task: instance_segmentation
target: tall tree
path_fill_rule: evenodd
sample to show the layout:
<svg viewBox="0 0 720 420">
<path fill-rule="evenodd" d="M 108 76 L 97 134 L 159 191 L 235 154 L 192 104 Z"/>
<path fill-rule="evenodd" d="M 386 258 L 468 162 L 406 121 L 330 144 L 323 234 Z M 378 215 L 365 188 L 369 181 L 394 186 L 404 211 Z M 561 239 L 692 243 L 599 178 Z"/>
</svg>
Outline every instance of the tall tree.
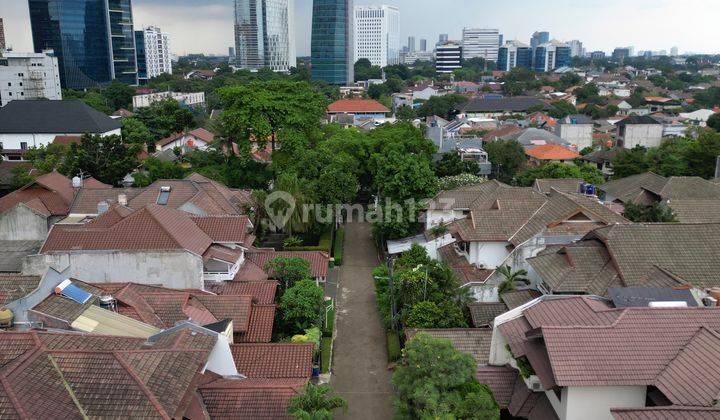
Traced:
<svg viewBox="0 0 720 420">
<path fill-rule="evenodd" d="M 314 326 L 321 325 L 322 316 L 324 312 L 324 290 L 316 284 L 314 280 L 306 279 L 298 282 L 290 288 L 285 291 L 280 298 L 278 310 L 281 317 L 285 333 L 290 335 L 299 333 Z"/>
<path fill-rule="evenodd" d="M 485 149 L 488 154 L 489 160 L 497 170 L 497 177 L 501 182 L 511 183 L 518 171 L 524 167 L 526 161 L 524 149 L 516 140 L 497 140 L 486 144 Z"/>
<path fill-rule="evenodd" d="M 173 133 L 180 132 L 193 127 L 193 115 L 188 109 L 181 107 L 176 100 L 168 98 L 164 100 L 154 103 L 148 107 L 145 107 L 135 110 L 135 118 L 143 122 L 153 135 L 154 139 L 159 139 L 164 138 Z"/>
<path fill-rule="evenodd" d="M 92 176 L 102 182 L 112 185 L 118 185 L 123 178 L 139 165 L 136 156 L 140 150 L 140 146 L 135 144 L 125 144 L 120 136 L 114 135 L 104 137 L 86 134 L 82 136 L 80 144 L 71 144 L 61 171 L 70 177 L 81 172 Z"/>
</svg>

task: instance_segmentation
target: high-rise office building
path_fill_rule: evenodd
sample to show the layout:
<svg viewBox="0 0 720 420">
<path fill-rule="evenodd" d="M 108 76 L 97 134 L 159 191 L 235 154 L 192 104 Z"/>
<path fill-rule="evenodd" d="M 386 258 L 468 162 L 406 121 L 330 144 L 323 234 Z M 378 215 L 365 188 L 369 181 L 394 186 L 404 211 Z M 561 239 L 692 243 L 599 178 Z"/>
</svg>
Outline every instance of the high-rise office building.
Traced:
<svg viewBox="0 0 720 420">
<path fill-rule="evenodd" d="M 516 67 L 520 67 L 528 69 L 532 69 L 532 50 L 529 46 L 518 41 L 508 41 L 506 44 L 499 48 L 497 64 L 497 69 L 501 71 L 509 71 Z"/>
<path fill-rule="evenodd" d="M 62 99 L 59 65 L 53 51 L 49 50 L 39 53 L 27 53 L 5 52 L 0 59 L 0 108 L 13 100 L 22 100 L 41 99 L 58 100 Z"/>
<path fill-rule="evenodd" d="M 427 39 L 420 39 L 419 44 L 420 44 L 419 51 L 422 52 L 426 52 L 427 50 Z"/>
<path fill-rule="evenodd" d="M 416 47 L 415 42 L 416 40 L 414 36 L 409 36 L 408 39 L 407 51 L 411 53 L 416 52 Z"/>
<path fill-rule="evenodd" d="M 150 27 L 144 28 L 143 32 L 145 56 L 147 73 L 149 79 L 156 77 L 162 74 L 172 74 L 172 67 L 170 49 L 170 42 L 169 35 L 163 32 L 159 27 Z"/>
<path fill-rule="evenodd" d="M 567 42 L 568 45 L 571 49 L 571 57 L 580 57 L 584 55 L 583 43 L 581 41 L 577 40 L 572 40 Z"/>
<path fill-rule="evenodd" d="M 590 53 L 590 56 L 591 60 L 604 60 L 606 57 L 606 55 L 604 51 L 594 51 Z"/>
<path fill-rule="evenodd" d="M 460 42 L 449 41 L 436 47 L 435 56 L 436 72 L 439 74 L 448 74 L 452 73 L 456 70 L 462 68 L 463 52 L 463 48 Z"/>
<path fill-rule="evenodd" d="M 534 51 L 539 45 L 547 43 L 550 41 L 550 33 L 546 31 L 539 31 L 541 32 L 535 31 L 537 32 L 534 32 L 531 38 L 530 46 Z"/>
<path fill-rule="evenodd" d="M 618 47 L 620 48 L 615 48 L 612 54 L 612 60 L 618 62 L 623 62 L 623 61 L 631 56 L 631 52 L 629 47 Z"/>
<path fill-rule="evenodd" d="M 312 67 L 311 72 L 313 80 L 322 80 L 332 84 L 341 85 L 348 85 L 354 82 L 354 55 L 353 32 L 353 0 L 313 0 L 313 8 L 311 45 L 311 61 Z"/>
<path fill-rule="evenodd" d="M 235 48 L 233 47 L 228 47 L 228 55 L 231 61 L 234 60 L 235 54 Z"/>
<path fill-rule="evenodd" d="M 534 59 L 533 64 L 535 72 L 549 72 L 561 67 L 569 66 L 571 63 L 571 51 L 569 46 L 556 40 L 553 40 L 547 43 L 539 45 L 534 52 Z"/>
<path fill-rule="evenodd" d="M 679 52 L 678 47 L 675 46 L 671 48 L 670 53 L 671 56 L 675 57 L 679 55 Z"/>
<path fill-rule="evenodd" d="M 500 35 L 498 29 L 476 28 L 464 28 L 462 41 L 463 49 L 463 59 L 470 59 L 479 57 L 491 61 L 497 61 L 498 57 L 498 51 L 500 44 Z"/>
<path fill-rule="evenodd" d="M 235 39 L 236 65 L 242 68 L 253 70 L 268 67 L 274 71 L 286 72 L 296 65 L 296 57 L 294 37 L 294 0 L 235 0 Z"/>
<path fill-rule="evenodd" d="M 0 51 L 2 51 L 6 49 L 6 43 L 5 38 L 4 27 L 3 18 L 0 18 Z"/>
<path fill-rule="evenodd" d="M 445 43 L 448 42 L 449 38 L 448 34 L 440 34 L 439 36 L 438 43 L 435 45 L 440 45 Z"/>
<path fill-rule="evenodd" d="M 138 84 L 143 85 L 147 84 L 148 80 L 147 63 L 146 59 L 144 31 L 140 30 L 135 31 L 136 58 L 138 71 Z"/>
<path fill-rule="evenodd" d="M 354 41 L 355 61 L 365 57 L 374 65 L 384 67 L 400 63 L 399 9 L 394 6 L 382 5 L 380 6 L 355 6 L 354 11 Z"/>
<path fill-rule="evenodd" d="M 53 49 L 60 65 L 60 76 L 63 87 L 73 89 L 84 89 L 108 84 L 111 80 L 116 79 L 128 84 L 137 84 L 137 69 L 131 0 L 28 0 L 35 53 L 39 53 L 48 49 Z"/>
</svg>

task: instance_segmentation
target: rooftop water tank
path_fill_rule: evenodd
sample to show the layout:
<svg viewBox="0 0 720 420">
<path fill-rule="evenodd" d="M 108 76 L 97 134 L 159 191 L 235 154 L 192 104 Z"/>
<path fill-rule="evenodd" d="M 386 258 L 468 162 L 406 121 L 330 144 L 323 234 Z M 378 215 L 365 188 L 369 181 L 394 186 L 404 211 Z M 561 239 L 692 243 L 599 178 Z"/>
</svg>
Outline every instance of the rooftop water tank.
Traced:
<svg viewBox="0 0 720 420">
<path fill-rule="evenodd" d="M 0 308 L 0 328 L 8 328 L 12 327 L 13 323 L 14 316 L 13 311 L 7 308 Z"/>
</svg>

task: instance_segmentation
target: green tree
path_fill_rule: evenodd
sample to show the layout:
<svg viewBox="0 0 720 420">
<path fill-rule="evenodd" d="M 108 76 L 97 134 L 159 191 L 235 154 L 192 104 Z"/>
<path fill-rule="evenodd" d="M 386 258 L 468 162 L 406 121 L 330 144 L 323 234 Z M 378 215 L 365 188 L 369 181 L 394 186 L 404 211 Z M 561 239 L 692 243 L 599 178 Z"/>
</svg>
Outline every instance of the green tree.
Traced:
<svg viewBox="0 0 720 420">
<path fill-rule="evenodd" d="M 498 267 L 496 271 L 502 275 L 504 279 L 502 283 L 498 287 L 498 293 L 502 294 L 508 291 L 514 290 L 517 285 L 520 284 L 528 285 L 531 283 L 527 278 L 528 273 L 527 270 L 521 269 L 513 272 L 510 266 L 505 265 L 505 266 Z"/>
<path fill-rule="evenodd" d="M 318 180 L 318 197 L 321 203 L 326 204 L 338 204 L 353 203 L 359 189 L 359 182 L 355 173 L 351 169 L 354 163 L 353 158 L 348 155 L 335 156 L 332 162 L 321 170 Z"/>
<path fill-rule="evenodd" d="M 479 165 L 473 161 L 463 161 L 457 152 L 448 152 L 443 154 L 441 159 L 435 163 L 435 172 L 438 177 L 456 176 L 464 173 L 477 175 L 480 170 Z"/>
<path fill-rule="evenodd" d="M 646 156 L 647 149 L 639 145 L 631 149 L 624 149 L 619 152 L 612 161 L 613 173 L 613 178 L 616 179 L 624 178 L 629 176 L 646 172 L 650 170 L 651 166 Z"/>
<path fill-rule="evenodd" d="M 499 172 L 497 172 L 497 177 L 501 182 L 510 183 L 516 175 L 524 166 L 526 161 L 525 152 L 522 146 L 515 140 L 496 140 L 485 145 L 485 150 L 488 154 L 489 161 L 497 168 L 499 167 Z"/>
<path fill-rule="evenodd" d="M 450 95 L 434 96 L 424 102 L 422 106 L 417 111 L 417 115 L 420 117 L 427 117 L 436 115 L 448 119 L 452 119 L 463 105 L 468 101 L 468 97 L 463 95 L 455 94 L 448 94 Z"/>
<path fill-rule="evenodd" d="M 517 175 L 518 184 L 522 186 L 532 186 L 536 179 L 562 179 L 573 178 L 582 179 L 586 182 L 596 185 L 604 184 L 604 177 L 602 173 L 596 166 L 588 164 L 581 164 L 580 166 L 567 164 L 558 162 L 549 162 L 536 167 L 526 169 Z"/>
<path fill-rule="evenodd" d="M 322 317 L 324 313 L 324 292 L 322 288 L 316 284 L 314 280 L 306 279 L 299 281 L 284 292 L 280 298 L 278 309 L 282 321 L 283 331 L 287 334 L 294 334 L 321 324 Z"/>
<path fill-rule="evenodd" d="M 413 269 L 422 265 L 428 265 L 432 261 L 428 256 L 426 248 L 420 245 L 413 243 L 410 248 L 410 249 L 402 253 L 395 262 L 395 267 L 399 269 Z"/>
<path fill-rule="evenodd" d="M 296 82 L 284 80 L 271 80 L 269 81 L 257 81 L 244 85 L 238 85 L 221 88 L 218 92 L 223 108 L 220 118 L 228 134 L 237 142 L 246 142 L 253 139 L 262 145 L 269 139 L 271 141 L 273 150 L 275 150 L 278 133 L 285 129 L 291 129 L 299 131 L 306 131 L 319 127 L 319 121 L 325 114 L 327 106 L 327 98 L 316 92 L 305 82 Z"/>
<path fill-rule="evenodd" d="M 130 143 L 150 146 L 154 147 L 155 140 L 160 140 L 154 138 L 152 133 L 142 121 L 134 118 L 122 118 L 122 135 L 125 143 Z"/>
<path fill-rule="evenodd" d="M 655 203 L 649 206 L 645 206 L 640 204 L 628 203 L 624 207 L 624 212 L 623 214 L 627 219 L 637 223 L 674 223 L 678 221 L 670 208 L 661 203 Z"/>
<path fill-rule="evenodd" d="M 716 113 L 711 116 L 710 117 L 707 122 L 707 126 L 715 130 L 716 131 L 720 132 L 720 113 Z"/>
<path fill-rule="evenodd" d="M 173 133 L 180 132 L 193 127 L 193 115 L 188 109 L 181 107 L 176 100 L 170 98 L 154 103 L 148 107 L 136 109 L 134 118 L 145 124 L 152 134 L 153 139 L 161 139 L 167 137 Z"/>
<path fill-rule="evenodd" d="M 139 165 L 136 156 L 141 147 L 133 144 L 125 144 L 120 136 L 114 135 L 102 137 L 98 135 L 87 135 L 82 136 L 80 144 L 71 144 L 61 171 L 66 175 L 71 176 L 77 174 L 81 171 L 107 184 L 116 185 L 128 174 Z"/>
<path fill-rule="evenodd" d="M 439 304 L 428 301 L 421 301 L 406 308 L 404 315 L 404 324 L 406 328 L 466 328 L 467 324 L 462 309 L 453 302 L 447 302 Z"/>
<path fill-rule="evenodd" d="M 132 99 L 135 94 L 135 90 L 131 87 L 115 79 L 103 91 L 103 95 L 106 99 L 107 105 L 113 110 L 117 110 L 121 108 L 130 108 L 132 104 Z"/>
<path fill-rule="evenodd" d="M 439 190 L 450 190 L 458 188 L 464 186 L 481 184 L 487 180 L 483 177 L 465 173 L 459 175 L 444 177 L 440 178 L 438 182 L 439 184 Z"/>
<path fill-rule="evenodd" d="M 285 220 L 285 225 L 277 227 L 290 234 L 297 232 L 306 232 L 313 222 L 305 219 L 304 208 L 309 203 L 307 191 L 303 184 L 296 174 L 291 172 L 286 172 L 279 175 L 273 187 L 273 192 L 277 192 L 285 194 L 287 198 L 277 199 L 272 205 L 272 210 L 278 215 L 289 213 Z M 292 202 L 287 202 L 288 198 Z"/>
<path fill-rule="evenodd" d="M 286 289 L 290 288 L 299 281 L 311 278 L 310 264 L 307 260 L 300 258 L 276 257 L 276 258 L 268 262 L 264 268 L 267 271 L 271 273 L 273 278 L 281 282 L 281 285 Z"/>
<path fill-rule="evenodd" d="M 399 418 L 419 418 L 423 419 L 454 418 L 500 419 L 500 411 L 497 403 L 488 388 L 480 386 L 475 378 L 478 363 L 470 355 L 457 351 L 448 340 L 434 338 L 421 332 L 406 344 L 403 361 L 396 369 L 392 379 L 398 394 L 395 401 Z M 469 413 L 473 414 L 469 417 L 463 417 Z"/>
<path fill-rule="evenodd" d="M 48 173 L 54 170 L 60 170 L 61 166 L 65 161 L 65 157 L 69 149 L 68 145 L 51 143 L 46 146 L 41 145 L 40 147 L 34 148 L 30 148 L 25 155 L 25 159 L 32 162 L 32 166 L 41 173 Z"/>
<path fill-rule="evenodd" d="M 158 159 L 154 157 L 148 157 L 142 164 L 144 170 L 133 174 L 134 184 L 137 187 L 145 187 L 160 179 L 183 179 L 187 174 L 187 170 L 177 163 Z"/>
<path fill-rule="evenodd" d="M 81 100 L 93 108 L 103 113 L 110 115 L 114 110 L 108 105 L 106 97 L 99 92 L 95 91 L 90 91 L 80 98 Z"/>
<path fill-rule="evenodd" d="M 30 165 L 19 165 L 13 167 L 10 172 L 11 172 L 11 189 L 15 190 L 24 186 L 32 182 L 36 179 L 36 176 L 30 174 Z"/>
<path fill-rule="evenodd" d="M 300 420 L 331 420 L 333 417 L 333 411 L 340 408 L 347 409 L 347 403 L 343 398 L 336 396 L 331 396 L 332 392 L 330 386 L 326 384 L 320 385 L 315 385 L 309 382 L 298 395 L 291 397 L 288 412 L 293 418 Z"/>
<path fill-rule="evenodd" d="M 560 119 L 577 112 L 576 108 L 568 102 L 562 100 L 552 103 L 552 109 L 548 113 L 551 117 L 555 118 Z"/>
<path fill-rule="evenodd" d="M 414 120 L 417 116 L 416 111 L 412 107 L 405 105 L 399 107 L 396 111 L 396 116 L 399 120 L 404 121 L 410 121 Z"/>
</svg>

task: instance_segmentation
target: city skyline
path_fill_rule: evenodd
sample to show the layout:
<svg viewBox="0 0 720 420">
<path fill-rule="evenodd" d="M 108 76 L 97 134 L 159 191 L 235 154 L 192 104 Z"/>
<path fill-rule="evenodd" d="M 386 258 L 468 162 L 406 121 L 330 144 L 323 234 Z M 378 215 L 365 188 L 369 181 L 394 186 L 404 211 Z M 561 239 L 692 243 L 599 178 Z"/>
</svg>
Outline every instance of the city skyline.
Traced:
<svg viewBox="0 0 720 420">
<path fill-rule="evenodd" d="M 406 40 L 410 36 L 420 39 L 436 40 L 439 33 L 450 33 L 450 39 L 460 39 L 463 27 L 497 27 L 507 40 L 517 39 L 526 44 L 535 30 L 549 31 L 553 37 L 565 41 L 577 39 L 583 42 L 588 51 L 599 50 L 610 52 L 617 46 L 634 45 L 636 50 L 668 50 L 677 45 L 680 52 L 716 53 L 720 51 L 714 41 L 720 37 L 720 29 L 712 23 L 712 17 L 720 14 L 720 3 L 709 0 L 688 0 L 678 7 L 677 2 L 666 0 L 657 1 L 639 0 L 630 5 L 619 0 L 576 2 L 560 0 L 538 4 L 525 0 L 517 0 L 487 8 L 468 0 L 453 0 L 453 10 L 464 9 L 463 13 L 440 13 L 436 4 L 428 0 L 396 0 L 378 1 L 356 0 L 355 5 L 371 5 L 386 4 L 400 7 L 400 38 Z M 208 0 L 199 5 L 189 0 L 133 0 L 135 25 L 139 27 L 153 25 L 163 27 L 174 38 L 173 53 L 181 55 L 187 53 L 227 54 L 228 47 L 233 45 L 233 0 Z M 5 19 L 7 43 L 17 51 L 32 51 L 27 1 L 0 0 L 0 12 Z M 295 5 L 296 19 L 296 47 L 298 56 L 309 56 L 312 0 L 297 0 Z M 672 31 L 673 22 L 694 21 L 692 26 Z M 659 22 L 666 22 L 670 29 L 657 30 Z M 194 30 L 187 30 L 190 21 Z M 198 27 L 204 28 L 198 37 Z"/>
</svg>

